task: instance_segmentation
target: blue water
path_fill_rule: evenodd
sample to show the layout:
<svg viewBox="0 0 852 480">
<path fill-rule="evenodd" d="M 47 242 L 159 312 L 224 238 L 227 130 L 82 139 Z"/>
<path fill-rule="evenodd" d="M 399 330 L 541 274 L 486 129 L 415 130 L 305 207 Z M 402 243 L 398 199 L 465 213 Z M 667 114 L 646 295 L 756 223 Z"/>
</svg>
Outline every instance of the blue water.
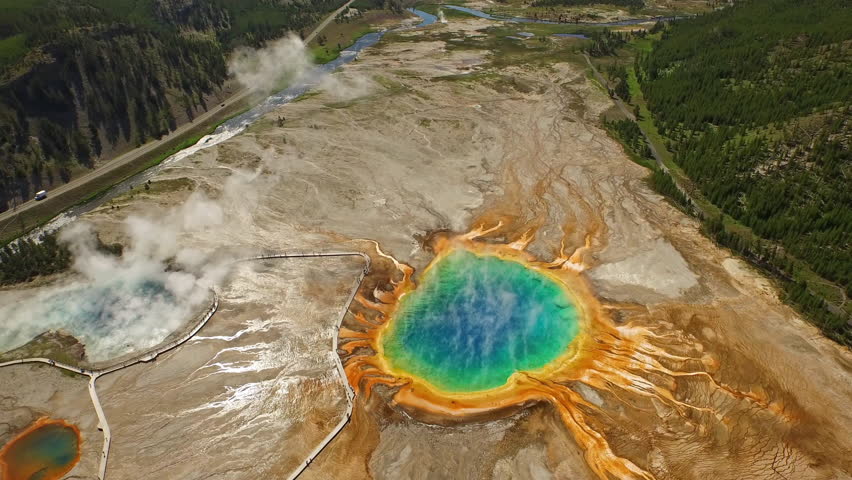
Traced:
<svg viewBox="0 0 852 480">
<path fill-rule="evenodd" d="M 87 286 L 68 291 L 44 300 L 40 312 L 42 319 L 48 323 L 53 323 L 84 324 L 93 332 L 107 334 L 115 327 L 115 317 L 118 312 L 131 314 L 130 322 L 143 316 L 147 309 L 145 304 L 132 304 L 132 299 L 143 299 L 151 303 L 164 302 L 168 304 L 175 302 L 175 298 L 162 283 L 146 280 L 136 283 L 117 282 L 112 284 Z"/>
<path fill-rule="evenodd" d="M 218 127 L 209 138 L 214 141 L 218 135 L 227 132 L 242 131 L 262 116 L 296 99 L 316 87 L 320 78 L 332 72 L 340 67 L 353 61 L 357 58 L 357 54 L 364 49 L 375 45 L 388 31 L 379 31 L 366 34 L 356 40 L 354 44 L 341 51 L 339 57 L 329 62 L 317 66 L 316 72 L 312 79 L 285 89 L 268 97 L 264 102 L 245 112 L 228 120 Z M 437 21 L 437 17 L 428 13 L 409 7 L 408 11 L 420 17 L 422 21 L 413 28 L 419 28 L 432 24 Z"/>
<path fill-rule="evenodd" d="M 455 251 L 442 259 L 425 273 L 416 290 L 403 297 L 382 342 L 385 357 L 392 368 L 423 379 L 442 390 L 452 392 L 469 392 L 485 390 L 502 386 L 514 372 L 538 369 L 564 353 L 579 331 L 578 313 L 562 286 L 552 279 L 520 263 L 491 256 L 481 256 L 465 251 Z"/>
<path fill-rule="evenodd" d="M 406 9 L 412 13 L 422 18 L 421 24 L 417 24 L 415 28 L 420 28 L 432 24 L 436 22 L 438 18 L 435 16 L 417 9 L 411 8 Z"/>
<path fill-rule="evenodd" d="M 629 19 L 613 22 L 604 22 L 600 23 L 590 22 L 560 22 L 519 17 L 506 17 L 493 15 L 471 8 L 453 5 L 443 5 L 443 8 L 447 8 L 459 11 L 481 18 L 498 21 L 502 21 L 522 23 L 531 23 L 561 25 L 575 25 L 598 26 L 604 27 L 613 26 L 627 26 L 656 21 L 670 21 L 685 17 L 657 17 Z"/>
<path fill-rule="evenodd" d="M 356 59 L 358 53 L 367 48 L 376 44 L 388 31 L 379 31 L 366 34 L 356 40 L 354 44 L 341 51 L 339 57 L 327 63 L 317 66 L 317 74 L 314 79 L 287 88 L 270 96 L 262 103 L 242 114 L 234 117 L 223 123 L 211 136 L 215 137 L 219 133 L 236 130 L 242 130 L 265 114 L 279 107 L 288 103 L 316 87 L 319 78 Z M 420 28 L 437 22 L 437 16 L 409 7 L 408 11 L 420 17 L 422 21 L 413 28 Z M 401 27 L 390 31 L 400 30 L 411 27 Z"/>
</svg>

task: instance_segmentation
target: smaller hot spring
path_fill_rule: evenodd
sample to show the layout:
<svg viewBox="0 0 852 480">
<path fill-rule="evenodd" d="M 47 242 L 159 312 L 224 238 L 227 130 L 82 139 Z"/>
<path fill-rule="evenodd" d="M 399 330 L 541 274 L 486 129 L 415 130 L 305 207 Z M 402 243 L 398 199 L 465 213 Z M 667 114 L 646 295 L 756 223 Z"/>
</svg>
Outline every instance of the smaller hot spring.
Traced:
<svg viewBox="0 0 852 480">
<path fill-rule="evenodd" d="M 481 391 L 503 386 L 514 372 L 536 370 L 553 361 L 565 352 L 579 331 L 578 312 L 562 285 L 545 275 L 518 262 L 456 249 L 424 272 L 417 289 L 402 298 L 391 325 L 382 342 L 385 357 L 392 368 L 416 376 L 443 391 L 456 393 Z"/>
<path fill-rule="evenodd" d="M 44 417 L 12 440 L 0 450 L 0 478 L 7 480 L 55 480 L 61 478 L 75 466 L 79 459 L 81 439 L 79 431 L 75 426 L 61 420 L 50 420 Z"/>
<path fill-rule="evenodd" d="M 54 289 L 0 307 L 0 351 L 5 351 L 21 346 L 47 330 L 62 330 L 74 336 L 85 345 L 88 360 L 94 362 L 106 361 L 132 352 L 143 351 L 158 344 L 193 317 L 207 297 L 206 291 L 194 285 L 188 287 L 174 281 L 167 272 L 147 276 L 124 276 Z"/>
</svg>

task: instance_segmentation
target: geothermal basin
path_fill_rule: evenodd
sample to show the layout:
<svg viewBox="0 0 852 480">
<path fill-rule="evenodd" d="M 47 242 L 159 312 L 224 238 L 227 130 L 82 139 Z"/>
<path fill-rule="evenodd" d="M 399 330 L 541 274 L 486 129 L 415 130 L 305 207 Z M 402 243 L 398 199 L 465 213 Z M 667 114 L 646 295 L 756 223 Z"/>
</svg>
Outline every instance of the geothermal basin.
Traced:
<svg viewBox="0 0 852 480">
<path fill-rule="evenodd" d="M 0 295 L 0 348 L 0 353 L 22 346 L 47 330 L 60 330 L 72 335 L 85 345 L 87 361 L 102 362 L 154 347 L 183 325 L 206 296 L 206 292 L 195 287 L 188 293 L 170 284 L 166 275 L 147 275 L 137 278 L 128 277 L 110 278 L 95 282 L 62 286 L 47 292 L 25 292 L 22 299 L 15 297 L 16 291 Z"/>
<path fill-rule="evenodd" d="M 562 284 L 538 271 L 527 267 L 520 262 L 458 249 L 448 253 L 425 270 L 417 289 L 401 298 L 397 309 L 380 340 L 381 350 L 391 370 L 402 376 L 414 376 L 439 391 L 454 393 L 477 392 L 503 386 L 515 372 L 536 371 L 561 356 L 579 332 L 578 311 Z"/>
</svg>

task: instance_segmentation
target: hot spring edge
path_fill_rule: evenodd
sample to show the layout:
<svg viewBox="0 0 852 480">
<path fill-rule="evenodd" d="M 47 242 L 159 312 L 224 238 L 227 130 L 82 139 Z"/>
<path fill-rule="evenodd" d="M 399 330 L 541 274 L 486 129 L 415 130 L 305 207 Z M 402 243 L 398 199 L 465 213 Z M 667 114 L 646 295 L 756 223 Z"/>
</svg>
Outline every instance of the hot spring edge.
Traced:
<svg viewBox="0 0 852 480">
<path fill-rule="evenodd" d="M 401 376 L 414 377 L 436 390 L 453 394 L 485 391 L 503 386 L 516 371 L 536 371 L 563 355 L 579 332 L 579 313 L 565 285 L 559 281 L 521 262 L 492 255 L 481 255 L 457 248 L 438 258 L 423 273 L 417 288 L 401 298 L 378 343 L 381 355 L 391 370 Z"/>
</svg>

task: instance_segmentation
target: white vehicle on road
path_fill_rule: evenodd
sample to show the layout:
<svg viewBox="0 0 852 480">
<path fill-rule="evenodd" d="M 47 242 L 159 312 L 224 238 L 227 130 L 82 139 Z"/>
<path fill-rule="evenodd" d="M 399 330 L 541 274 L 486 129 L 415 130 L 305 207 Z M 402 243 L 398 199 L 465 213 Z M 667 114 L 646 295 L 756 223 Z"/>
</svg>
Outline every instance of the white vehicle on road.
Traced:
<svg viewBox="0 0 852 480">
<path fill-rule="evenodd" d="M 47 198 L 47 192 L 46 190 L 42 190 L 38 192 L 37 192 L 35 196 L 35 200 L 38 201 L 42 200 Z"/>
</svg>

